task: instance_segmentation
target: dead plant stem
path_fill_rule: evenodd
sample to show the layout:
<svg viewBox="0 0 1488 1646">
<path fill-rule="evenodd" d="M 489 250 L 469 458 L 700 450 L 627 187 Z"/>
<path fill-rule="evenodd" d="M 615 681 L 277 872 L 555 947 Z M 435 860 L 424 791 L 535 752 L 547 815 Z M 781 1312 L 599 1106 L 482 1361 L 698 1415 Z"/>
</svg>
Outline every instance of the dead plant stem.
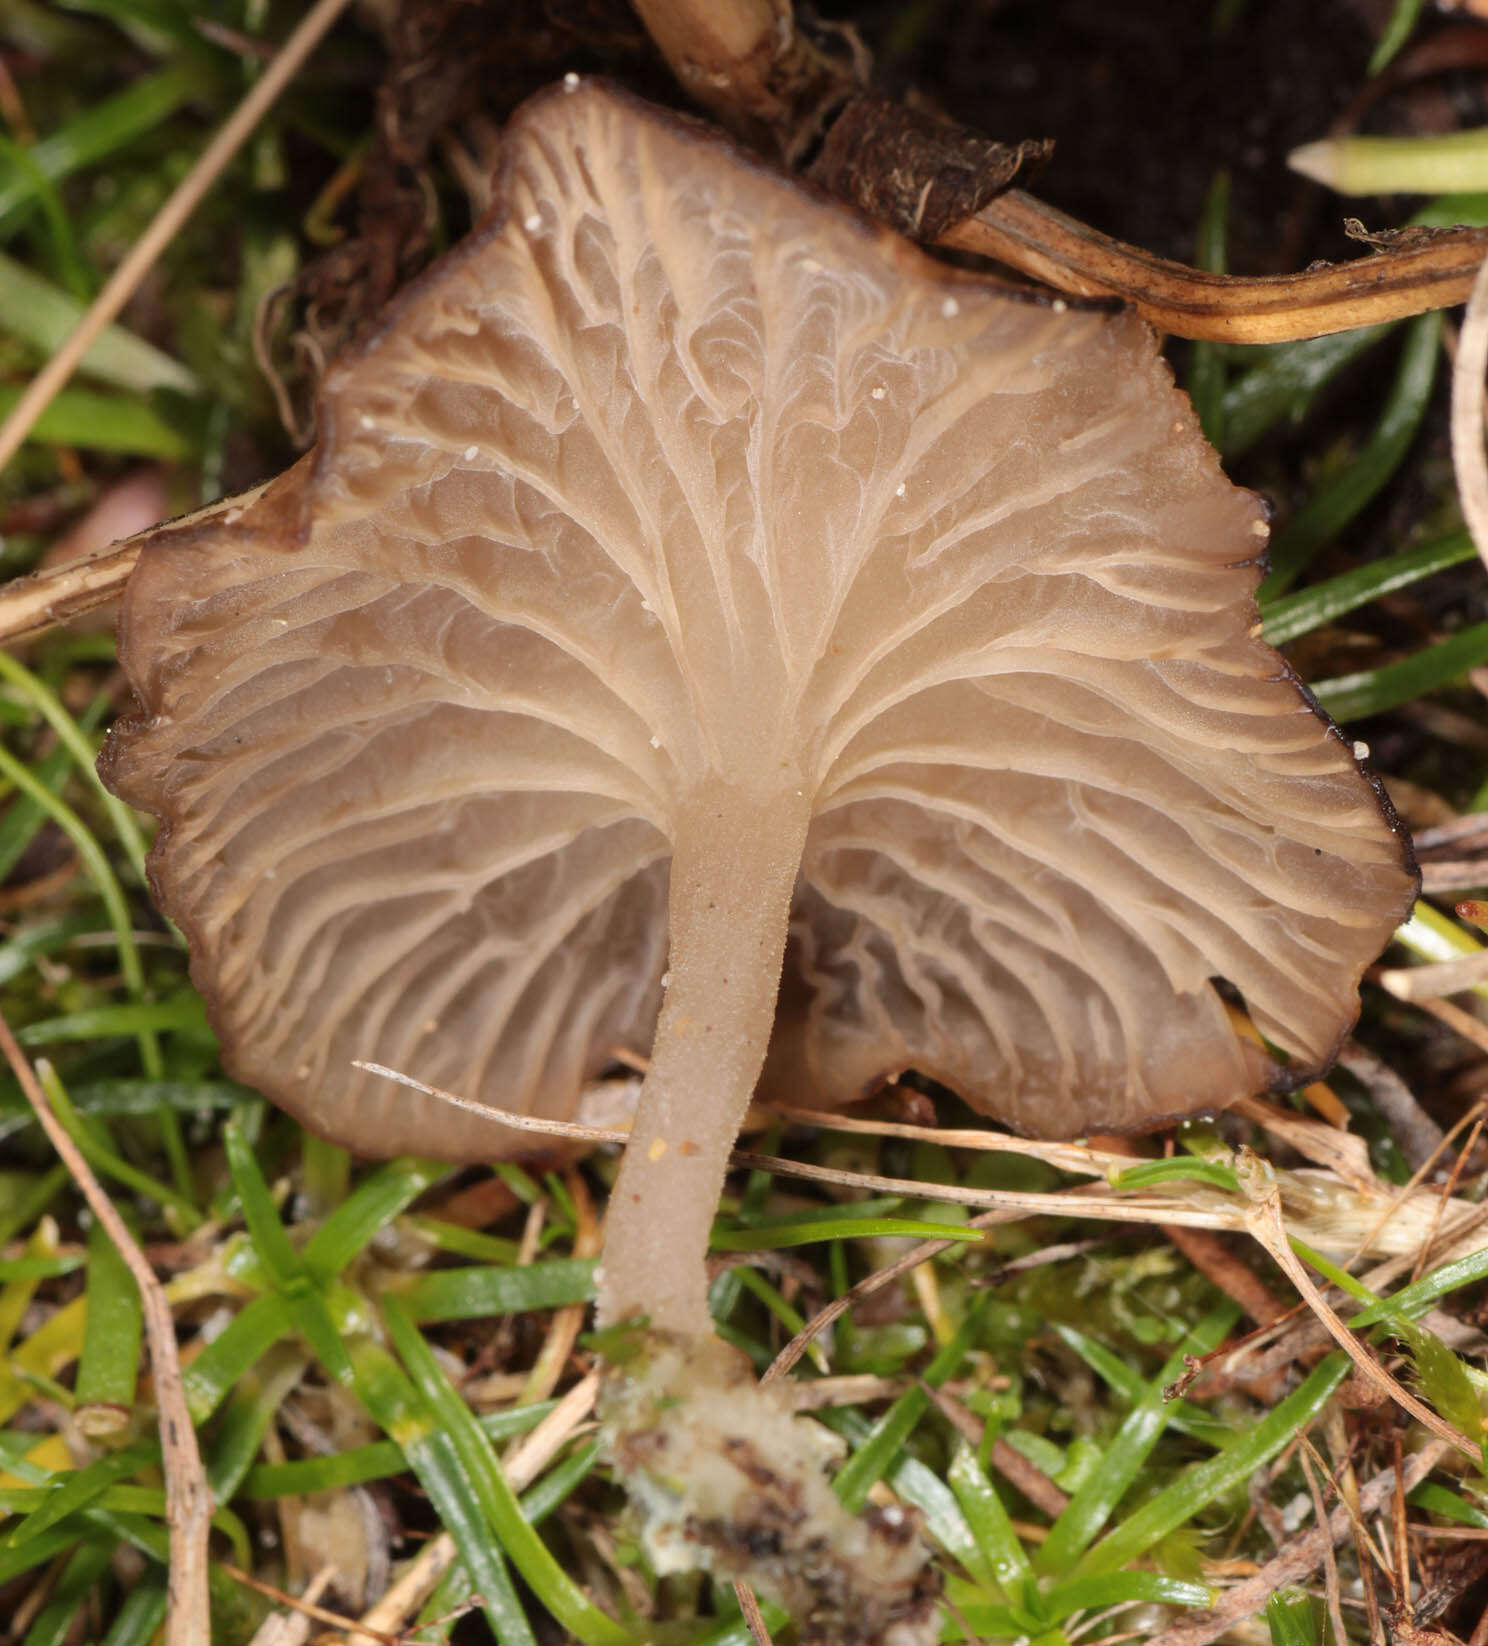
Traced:
<svg viewBox="0 0 1488 1646">
<path fill-rule="evenodd" d="M 208 1548 L 212 1500 L 186 1399 L 172 1314 L 163 1290 L 144 1255 L 79 1150 L 54 1113 L 35 1071 L 20 1049 L 4 1016 L 0 1013 L 0 1050 L 25 1094 L 50 1142 L 119 1252 L 139 1288 L 150 1352 L 165 1479 L 169 1543 L 168 1608 L 164 1646 L 212 1646 L 208 1580 Z"/>
<path fill-rule="evenodd" d="M 1208 1646 L 1238 1624 L 1260 1615 L 1270 1597 L 1282 1587 L 1305 1580 L 1321 1563 L 1325 1546 L 1335 1545 L 1347 1535 L 1353 1523 L 1348 1509 L 1341 1506 L 1333 1512 L 1326 1524 L 1291 1540 L 1279 1554 L 1252 1576 L 1228 1590 L 1215 1608 L 1199 1616 L 1183 1619 L 1153 1638 L 1148 1646 Z M 1403 1490 L 1410 1492 L 1435 1468 L 1451 1447 L 1444 1440 L 1430 1440 L 1404 1463 Z M 1365 1484 L 1360 1493 L 1359 1513 L 1372 1516 L 1395 1492 L 1395 1471 L 1389 1468 Z"/>
<path fill-rule="evenodd" d="M 10 461 L 50 402 L 71 377 L 88 350 L 103 331 L 120 314 L 153 264 L 182 228 L 202 199 L 351 0 L 317 0 L 288 38 L 281 50 L 200 156 L 103 287 L 76 328 L 30 384 L 0 428 L 0 470 Z"/>
</svg>

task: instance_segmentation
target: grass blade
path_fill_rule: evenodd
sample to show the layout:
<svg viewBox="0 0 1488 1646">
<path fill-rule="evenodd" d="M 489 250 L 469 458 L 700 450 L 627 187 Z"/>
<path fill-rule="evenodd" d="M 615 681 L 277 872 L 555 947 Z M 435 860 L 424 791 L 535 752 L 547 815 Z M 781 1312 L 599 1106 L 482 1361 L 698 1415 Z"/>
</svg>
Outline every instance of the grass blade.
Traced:
<svg viewBox="0 0 1488 1646">
<path fill-rule="evenodd" d="M 1431 398 L 1440 350 L 1442 315 L 1436 311 L 1409 322 L 1395 380 L 1376 427 L 1351 466 L 1339 479 L 1316 494 L 1271 544 L 1269 572 L 1257 593 L 1259 602 L 1275 598 L 1304 570 L 1318 552 L 1340 533 L 1380 491 L 1400 465 L 1415 438 Z"/>
<path fill-rule="evenodd" d="M 201 65 L 178 63 L 126 86 L 124 90 L 90 108 L 28 148 L 29 167 L 0 166 L 0 224 L 20 206 L 35 198 L 37 184 L 30 171 L 53 183 L 82 168 L 111 158 L 132 141 L 161 124 L 201 90 Z"/>
<path fill-rule="evenodd" d="M 309 1457 L 281 1463 L 257 1465 L 247 1472 L 239 1489 L 240 1495 L 252 1499 L 269 1499 L 365 1484 L 400 1472 L 407 1466 L 403 1455 L 392 1441 L 380 1441 L 325 1456 Z M 478 1416 L 476 1420 L 483 1432 L 492 1440 L 508 1439 L 532 1430 L 558 1403 L 551 1400 Z"/>
<path fill-rule="evenodd" d="M 1027 1603 L 1035 1588 L 1034 1573 L 1000 1497 L 981 1467 L 972 1448 L 963 1442 L 957 1449 L 946 1477 L 983 1557 L 982 1570 L 990 1572 L 996 1591 L 1016 1607 Z"/>
<path fill-rule="evenodd" d="M 86 1433 L 94 1436 L 115 1431 L 126 1424 L 136 1396 L 143 1329 L 143 1311 L 138 1287 L 121 1254 L 102 1224 L 95 1222 L 88 1232 L 87 1308 L 83 1346 L 74 1383 L 80 1422 Z M 89 1418 L 86 1407 L 100 1408 Z"/>
<path fill-rule="evenodd" d="M 143 399 L 70 388 L 60 391 L 37 417 L 26 437 L 29 441 L 159 460 L 183 460 L 195 454 L 196 444 Z M 0 387 L 0 418 L 7 417 L 22 398 L 23 389 Z"/>
<path fill-rule="evenodd" d="M 413 1384 L 385 1350 L 367 1338 L 357 1338 L 350 1347 L 359 1397 L 391 1440 L 397 1444 L 426 1491 L 445 1529 L 452 1535 L 482 1601 L 482 1606 L 501 1646 L 536 1646 L 536 1639 L 515 1590 L 499 1542 L 495 1538 L 459 1452 Z"/>
<path fill-rule="evenodd" d="M 24 1638 L 24 1646 L 64 1646 L 91 1591 L 108 1570 L 115 1551 L 113 1539 L 97 1538 L 80 1543 L 66 1564 L 48 1603 L 35 1618 Z"/>
<path fill-rule="evenodd" d="M 117 942 L 120 966 L 130 991 L 137 1002 L 143 1003 L 146 995 L 145 978 L 127 904 L 119 883 L 95 837 L 74 811 L 36 779 L 8 748 L 0 743 L 0 773 L 38 805 L 54 821 L 72 843 L 102 899 Z M 158 1078 L 163 1071 L 159 1048 L 150 1030 L 139 1031 L 141 1061 L 147 1074 Z"/>
<path fill-rule="evenodd" d="M 96 769 L 97 753 L 78 721 L 71 715 L 53 691 L 24 664 L 0 648 L 0 676 L 45 719 L 76 764 L 80 774 L 91 787 L 108 817 L 141 885 L 146 884 L 145 847 L 143 836 L 132 812 L 105 787 Z"/>
<path fill-rule="evenodd" d="M 1157 1375 L 1144 1389 L 1105 1450 L 1100 1466 L 1074 1495 L 1038 1550 L 1034 1563 L 1041 1574 L 1060 1574 L 1070 1569 L 1083 1554 L 1134 1481 L 1168 1424 L 1170 1404 L 1164 1392 L 1183 1371 L 1187 1356 L 1202 1356 L 1218 1346 L 1240 1316 L 1240 1306 L 1228 1301 L 1213 1310 L 1186 1335 Z"/>
<path fill-rule="evenodd" d="M 492 1446 L 463 1399 L 457 1394 L 407 1312 L 391 1297 L 384 1303 L 384 1314 L 391 1340 L 415 1384 L 458 1453 L 492 1533 L 551 1615 L 585 1646 L 629 1646 L 631 1632 L 599 1610 L 570 1579 L 525 1518 L 506 1480 Z"/>
<path fill-rule="evenodd" d="M 595 1259 L 554 1259 L 520 1267 L 484 1266 L 436 1271 L 388 1286 L 388 1292 L 395 1293 L 414 1320 L 422 1324 L 552 1308 L 592 1300 Z"/>
<path fill-rule="evenodd" d="M 1221 345 L 1201 341 L 1190 344 L 1188 390 L 1204 436 L 1218 449 L 1223 445 L 1224 413 L 1224 395 L 1228 370 L 1226 355 Z M 1207 192 L 1198 230 L 1196 249 L 1196 267 L 1216 273 L 1226 273 L 1228 228 L 1231 190 L 1229 173 L 1222 170 L 1216 173 Z"/>
<path fill-rule="evenodd" d="M 1449 639 L 1425 648 L 1402 661 L 1373 670 L 1313 683 L 1313 695 L 1334 719 L 1342 721 L 1369 717 L 1451 683 L 1488 660 L 1488 621 L 1470 626 Z"/>
<path fill-rule="evenodd" d="M 165 1619 L 169 1597 L 167 1581 L 164 1576 L 151 1575 L 138 1580 L 120 1605 L 108 1632 L 102 1642 L 102 1646 L 149 1646 Z"/>
<path fill-rule="evenodd" d="M 986 1293 L 972 1307 L 951 1341 L 937 1353 L 922 1377 L 924 1386 L 906 1390 L 873 1425 L 866 1440 L 856 1449 L 834 1480 L 834 1489 L 842 1504 L 854 1513 L 862 1512 L 871 1486 L 884 1475 L 932 1403 L 930 1393 L 954 1373 L 968 1351 L 978 1329 Z"/>
<path fill-rule="evenodd" d="M 1345 369 L 1377 346 L 1395 327 L 1395 322 L 1338 333 L 1266 350 L 1256 362 L 1228 384 L 1223 401 L 1224 457 L 1231 461 L 1249 451 L 1280 421 L 1300 423 L 1321 391 Z"/>
<path fill-rule="evenodd" d="M 1148 1572 L 1128 1571 L 1093 1577 L 1073 1579 L 1058 1586 L 1044 1601 L 1044 1615 L 1049 1622 L 1059 1622 L 1078 1611 L 1139 1604 L 1163 1604 L 1202 1608 L 1213 1605 L 1215 1592 L 1204 1585 Z"/>
<path fill-rule="evenodd" d="M 1351 1363 L 1341 1352 L 1328 1355 L 1299 1387 L 1249 1430 L 1241 1433 L 1215 1457 L 1191 1467 L 1087 1552 L 1075 1570 L 1081 1578 L 1119 1571 L 1135 1562 L 1156 1543 L 1191 1520 L 1218 1496 L 1248 1480 L 1255 1471 L 1274 1456 L 1320 1413 L 1330 1397 L 1347 1376 Z"/>
<path fill-rule="evenodd" d="M 81 320 L 86 306 L 40 275 L 0 253 L 0 313 L 6 330 L 45 356 L 55 351 Z M 140 395 L 164 388 L 190 397 L 202 393 L 201 383 L 189 368 L 116 323 L 106 328 L 84 357 L 79 370 L 99 381 Z"/>
<path fill-rule="evenodd" d="M 276 1289 L 285 1300 L 295 1324 L 327 1371 L 348 1388 L 354 1381 L 353 1367 L 322 1291 L 303 1258 L 293 1248 L 246 1138 L 238 1126 L 229 1122 L 223 1132 L 229 1168 L 253 1245 Z"/>
<path fill-rule="evenodd" d="M 365 1180 L 327 1216 L 305 1247 L 303 1260 L 306 1271 L 318 1281 L 325 1282 L 340 1274 L 403 1209 L 452 1170 L 448 1163 L 405 1157 L 384 1163 Z"/>
<path fill-rule="evenodd" d="M 1264 639 L 1270 644 L 1278 647 L 1322 627 L 1353 610 L 1450 567 L 1475 559 L 1476 551 L 1469 533 L 1460 530 L 1428 544 L 1379 559 L 1321 583 L 1271 602 L 1262 609 Z"/>
<path fill-rule="evenodd" d="M 272 1291 L 250 1301 L 182 1371 L 189 1412 L 194 1423 L 200 1426 L 213 1414 L 235 1385 L 245 1376 L 264 1354 L 291 1331 L 294 1325 L 288 1303 L 281 1293 Z"/>
</svg>

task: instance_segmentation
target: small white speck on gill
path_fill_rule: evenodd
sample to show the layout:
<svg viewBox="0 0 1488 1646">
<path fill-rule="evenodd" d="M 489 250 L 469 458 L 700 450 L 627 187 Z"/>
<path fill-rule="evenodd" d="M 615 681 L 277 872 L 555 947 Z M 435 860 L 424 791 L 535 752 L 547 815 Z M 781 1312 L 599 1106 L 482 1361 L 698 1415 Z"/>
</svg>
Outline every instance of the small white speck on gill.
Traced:
<svg viewBox="0 0 1488 1646">
<path fill-rule="evenodd" d="M 1056 314 L 1064 314 L 1068 309 L 1068 304 L 1063 298 L 1055 298 L 1050 305 L 1052 312 Z"/>
<path fill-rule="evenodd" d="M 1368 758 L 1370 753 L 1370 747 L 1368 743 L 1357 739 L 1352 746 L 1352 751 L 1356 760 L 1362 761 Z"/>
<path fill-rule="evenodd" d="M 946 318 L 954 318 L 960 311 L 960 305 L 957 299 L 948 296 L 941 303 L 941 315 Z"/>
<path fill-rule="evenodd" d="M 464 450 L 464 460 L 467 462 L 472 462 L 479 456 L 479 447 L 475 444 L 470 444 Z"/>
<path fill-rule="evenodd" d="M 874 387 L 871 391 L 871 398 L 876 401 L 881 401 L 886 398 L 887 390 L 881 385 Z"/>
<path fill-rule="evenodd" d="M 540 231 L 543 225 L 543 220 L 540 213 L 534 212 L 527 215 L 523 220 L 523 229 L 530 234 L 534 234 Z"/>
</svg>

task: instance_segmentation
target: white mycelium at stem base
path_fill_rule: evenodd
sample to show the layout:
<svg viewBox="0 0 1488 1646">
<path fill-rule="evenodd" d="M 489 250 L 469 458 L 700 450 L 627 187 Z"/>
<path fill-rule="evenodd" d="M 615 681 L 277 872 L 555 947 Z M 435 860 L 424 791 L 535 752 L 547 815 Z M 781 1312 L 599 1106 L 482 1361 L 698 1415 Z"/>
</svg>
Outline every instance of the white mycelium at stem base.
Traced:
<svg viewBox="0 0 1488 1646">
<path fill-rule="evenodd" d="M 710 1333 L 704 1260 L 728 1159 L 764 1061 L 774 1019 L 787 926 L 811 805 L 786 767 L 780 792 L 766 797 L 716 779 L 701 785 L 680 809 L 671 863 L 669 979 L 648 1073 L 609 1210 L 597 1311 L 602 1326 L 644 1314 L 653 1328 L 687 1334 Z"/>
</svg>

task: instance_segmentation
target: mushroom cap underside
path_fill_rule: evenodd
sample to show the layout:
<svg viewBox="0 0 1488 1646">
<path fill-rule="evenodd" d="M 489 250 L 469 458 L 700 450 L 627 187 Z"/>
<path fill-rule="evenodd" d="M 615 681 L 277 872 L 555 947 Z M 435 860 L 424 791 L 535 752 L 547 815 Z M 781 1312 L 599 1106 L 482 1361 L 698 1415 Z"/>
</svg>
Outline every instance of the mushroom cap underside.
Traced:
<svg viewBox="0 0 1488 1646">
<path fill-rule="evenodd" d="M 936 1074 L 996 1120 L 1042 1135 L 1131 1128 L 1229 1102 L 1288 1074 L 1233 1032 L 1213 979 L 1229 981 L 1296 1077 L 1326 1064 L 1357 1011 L 1357 981 L 1411 904 L 1415 870 L 1382 796 L 1258 630 L 1253 597 L 1265 528 L 1259 500 L 1226 481 L 1144 325 L 1136 319 L 1009 297 L 766 170 L 705 130 L 588 82 L 534 99 L 510 124 L 496 217 L 402 296 L 379 331 L 327 374 L 317 449 L 244 506 L 152 533 L 125 597 L 120 649 L 142 709 L 113 733 L 101 766 L 111 787 L 163 823 L 150 861 L 159 904 L 183 929 L 230 1067 L 323 1133 L 363 1153 L 480 1158 L 523 1152 L 525 1139 L 351 1066 L 368 1059 L 493 1106 L 565 1117 L 616 1052 L 647 1053 L 665 985 L 669 864 L 685 796 L 720 776 L 757 797 L 811 797 L 768 1087 L 797 1101 L 839 1105 L 905 1067 Z"/>
</svg>

